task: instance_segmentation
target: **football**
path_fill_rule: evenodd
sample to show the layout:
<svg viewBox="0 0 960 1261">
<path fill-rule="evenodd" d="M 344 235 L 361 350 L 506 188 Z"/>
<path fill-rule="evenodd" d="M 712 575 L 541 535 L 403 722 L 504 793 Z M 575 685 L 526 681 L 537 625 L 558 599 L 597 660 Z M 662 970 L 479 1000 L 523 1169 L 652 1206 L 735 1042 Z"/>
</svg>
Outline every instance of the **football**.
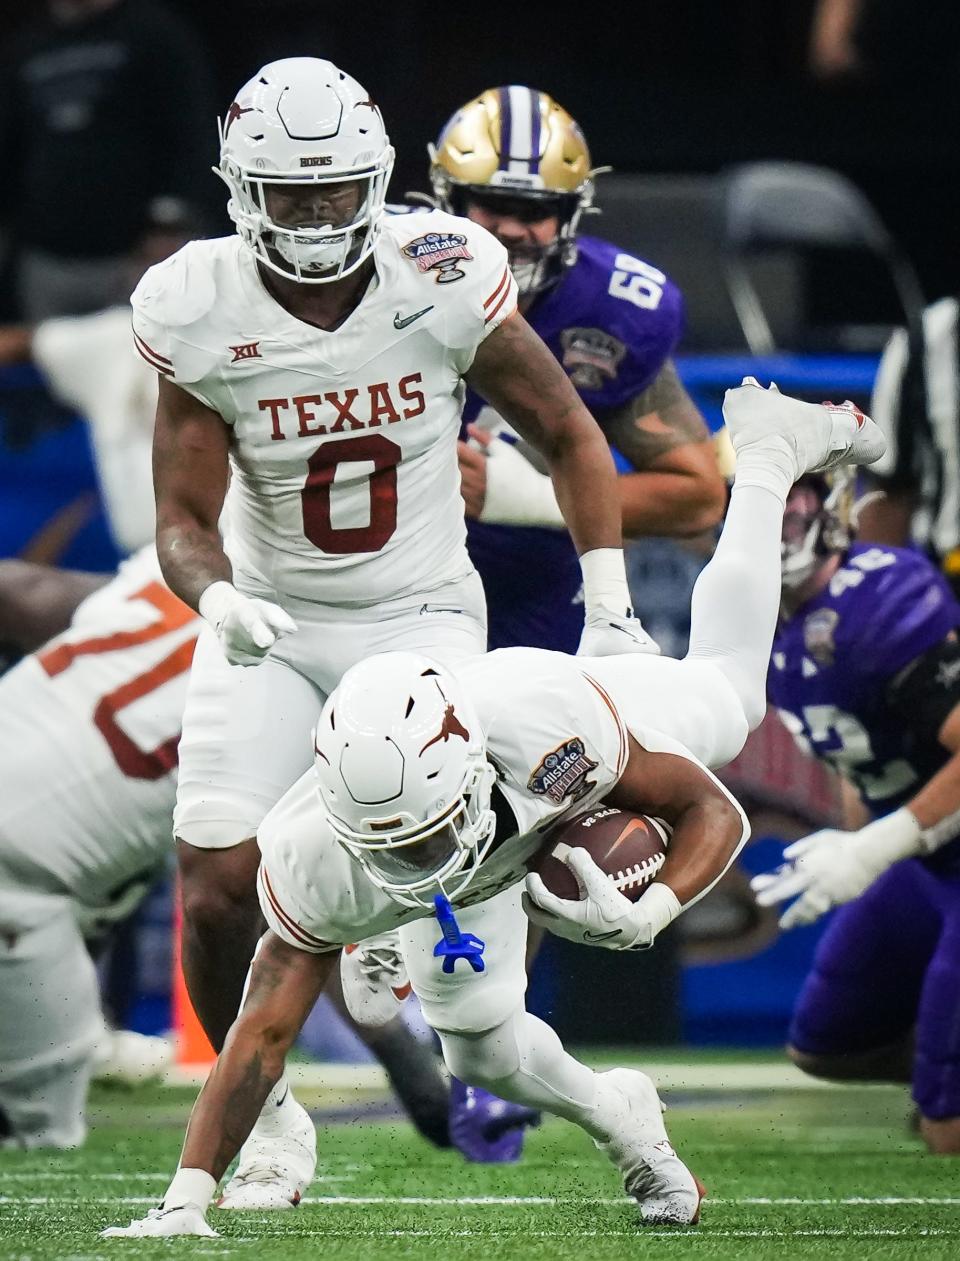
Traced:
<svg viewBox="0 0 960 1261">
<path fill-rule="evenodd" d="M 657 874 L 665 861 L 671 828 L 661 819 L 602 805 L 592 811 L 583 813 L 561 823 L 548 834 L 545 844 L 530 864 L 530 869 L 539 873 L 547 888 L 559 897 L 576 901 L 580 895 L 575 877 L 562 859 L 572 848 L 582 847 L 589 852 L 596 863 L 609 877 L 619 891 L 632 901 L 636 901 Z"/>
</svg>

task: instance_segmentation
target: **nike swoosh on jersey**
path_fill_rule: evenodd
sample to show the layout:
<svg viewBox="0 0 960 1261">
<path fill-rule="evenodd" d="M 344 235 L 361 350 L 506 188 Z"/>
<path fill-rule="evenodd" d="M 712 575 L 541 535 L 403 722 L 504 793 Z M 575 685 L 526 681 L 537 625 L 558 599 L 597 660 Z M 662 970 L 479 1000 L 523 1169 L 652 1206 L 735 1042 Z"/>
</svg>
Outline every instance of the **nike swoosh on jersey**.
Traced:
<svg viewBox="0 0 960 1261">
<path fill-rule="evenodd" d="M 396 329 L 401 330 L 405 328 L 430 311 L 435 308 L 431 305 L 409 316 L 402 318 L 399 312 L 395 313 L 393 322 Z"/>
</svg>

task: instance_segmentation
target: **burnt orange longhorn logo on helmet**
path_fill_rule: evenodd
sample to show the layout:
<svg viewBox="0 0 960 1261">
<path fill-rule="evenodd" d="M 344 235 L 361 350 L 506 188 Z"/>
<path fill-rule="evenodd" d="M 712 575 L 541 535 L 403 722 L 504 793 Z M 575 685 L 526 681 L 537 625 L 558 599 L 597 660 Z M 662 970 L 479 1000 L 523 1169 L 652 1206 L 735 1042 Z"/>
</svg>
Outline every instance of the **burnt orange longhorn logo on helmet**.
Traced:
<svg viewBox="0 0 960 1261">
<path fill-rule="evenodd" d="M 435 743 L 441 740 L 445 742 L 452 736 L 457 736 L 469 743 L 470 736 L 468 731 L 456 716 L 453 705 L 449 701 L 446 705 L 440 731 L 425 744 L 420 752 L 420 756 Z"/>
<path fill-rule="evenodd" d="M 229 107 L 225 121 L 224 132 L 224 138 L 228 135 L 232 123 L 248 112 L 253 112 L 254 107 L 242 107 L 235 100 Z"/>
</svg>

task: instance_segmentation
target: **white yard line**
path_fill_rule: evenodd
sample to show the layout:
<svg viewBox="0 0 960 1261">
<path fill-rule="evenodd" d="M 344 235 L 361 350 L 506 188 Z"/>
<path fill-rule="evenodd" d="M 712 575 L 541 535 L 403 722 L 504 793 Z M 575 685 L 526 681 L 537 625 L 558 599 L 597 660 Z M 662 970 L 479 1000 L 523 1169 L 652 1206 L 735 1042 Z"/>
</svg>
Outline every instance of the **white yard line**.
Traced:
<svg viewBox="0 0 960 1261">
<path fill-rule="evenodd" d="M 702 1242 L 707 1245 L 715 1239 L 788 1239 L 807 1238 L 843 1239 L 874 1239 L 955 1238 L 960 1236 L 960 1231 L 935 1228 L 847 1229 L 806 1229 L 788 1230 L 748 1229 L 710 1230 L 694 1233 L 682 1228 L 656 1229 L 638 1227 L 633 1229 L 611 1230 L 607 1228 L 540 1230 L 524 1231 L 522 1236 L 506 1231 L 482 1230 L 382 1229 L 355 1230 L 329 1229 L 299 1230 L 295 1232 L 261 1229 L 255 1238 L 238 1239 L 232 1236 L 222 1236 L 223 1243 L 228 1246 L 244 1243 L 261 1243 L 266 1240 L 279 1239 L 295 1242 L 309 1238 L 342 1239 L 424 1238 L 438 1241 L 452 1237 L 491 1240 L 496 1238 L 519 1239 L 533 1239 L 624 1238 L 636 1241 L 649 1238 L 672 1240 L 690 1245 Z M 211 1248 L 211 1255 L 219 1255 Z"/>
<path fill-rule="evenodd" d="M 839 1089 L 843 1087 L 807 1076 L 785 1059 L 781 1062 L 693 1063 L 689 1065 L 645 1060 L 634 1055 L 625 1055 L 631 1066 L 640 1067 L 664 1090 L 733 1091 L 792 1089 L 821 1091 Z M 356 1093 L 387 1088 L 386 1076 L 381 1066 L 365 1064 L 296 1063 L 287 1065 L 287 1074 L 294 1086 L 344 1091 L 344 1104 Z M 168 1072 L 165 1084 L 173 1086 L 201 1085 L 209 1073 L 210 1065 L 174 1066 Z"/>
<path fill-rule="evenodd" d="M 301 1201 L 304 1206 L 332 1207 L 395 1206 L 451 1207 L 602 1206 L 624 1205 L 633 1202 L 625 1196 L 607 1197 L 470 1196 L 452 1197 L 387 1196 L 308 1196 Z M 825 1207 L 870 1206 L 960 1206 L 960 1197 L 891 1197 L 842 1197 L 838 1198 L 770 1197 L 708 1197 L 706 1203 L 711 1206 L 810 1206 Z M 82 1202 L 95 1204 L 146 1205 L 156 1203 L 156 1197 L 138 1196 L 91 1196 L 85 1194 L 74 1196 L 0 1196 L 0 1205 L 52 1205 Z"/>
<path fill-rule="evenodd" d="M 171 1169 L 162 1171 L 125 1173 L 111 1172 L 94 1172 L 85 1170 L 69 1171 L 3 1171 L 0 1176 L 4 1182 L 14 1181 L 33 1182 L 59 1180 L 131 1182 L 135 1181 L 154 1182 L 165 1185 L 170 1181 Z M 358 1172 L 370 1172 L 370 1170 L 350 1167 L 350 1171 L 336 1174 L 317 1174 L 312 1180 L 312 1184 L 351 1181 L 355 1179 Z"/>
</svg>

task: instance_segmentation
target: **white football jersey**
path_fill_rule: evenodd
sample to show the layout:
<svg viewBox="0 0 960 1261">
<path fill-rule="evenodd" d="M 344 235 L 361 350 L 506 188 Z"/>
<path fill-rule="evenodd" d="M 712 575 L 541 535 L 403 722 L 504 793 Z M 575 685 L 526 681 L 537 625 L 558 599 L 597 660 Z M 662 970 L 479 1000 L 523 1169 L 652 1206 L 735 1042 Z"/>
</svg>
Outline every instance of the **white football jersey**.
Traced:
<svg viewBox="0 0 960 1261">
<path fill-rule="evenodd" d="M 540 848 L 545 832 L 563 816 L 592 808 L 621 777 L 627 762 L 628 732 L 607 691 L 572 656 L 516 647 L 461 662 L 456 673 L 474 705 L 487 739 L 487 754 L 499 774 L 493 800 L 498 818 L 496 843 L 472 881 L 455 901 L 461 908 L 488 899 L 524 878 L 527 860 Z M 261 905 L 270 928 L 290 944 L 317 953 L 345 940 L 354 940 L 350 927 L 377 932 L 430 913 L 398 907 L 341 851 L 324 821 L 324 812 L 311 768 L 266 817 L 257 834 L 263 857 L 259 884 Z"/>
<path fill-rule="evenodd" d="M 264 288 L 253 256 L 236 237 L 194 242 L 148 272 L 132 297 L 136 346 L 155 369 L 219 414 L 233 430 L 232 474 L 223 529 L 237 584 L 255 592 L 327 604 L 364 606 L 437 587 L 469 573 L 456 447 L 463 394 L 462 379 L 483 339 L 516 309 L 516 289 L 503 247 L 480 226 L 436 210 L 386 216 L 374 253 L 376 276 L 359 305 L 335 331 L 325 331 L 292 317 Z"/>
<path fill-rule="evenodd" d="M 92 906 L 102 906 L 125 882 L 159 863 L 171 849 L 178 743 L 188 675 L 201 619 L 164 586 L 155 552 L 151 546 L 127 560 L 113 580 L 87 598 L 76 611 L 69 629 L 20 663 L 0 680 L 0 744 L 5 752 L 0 774 L 0 871 L 20 888 L 64 892 Z"/>
</svg>

